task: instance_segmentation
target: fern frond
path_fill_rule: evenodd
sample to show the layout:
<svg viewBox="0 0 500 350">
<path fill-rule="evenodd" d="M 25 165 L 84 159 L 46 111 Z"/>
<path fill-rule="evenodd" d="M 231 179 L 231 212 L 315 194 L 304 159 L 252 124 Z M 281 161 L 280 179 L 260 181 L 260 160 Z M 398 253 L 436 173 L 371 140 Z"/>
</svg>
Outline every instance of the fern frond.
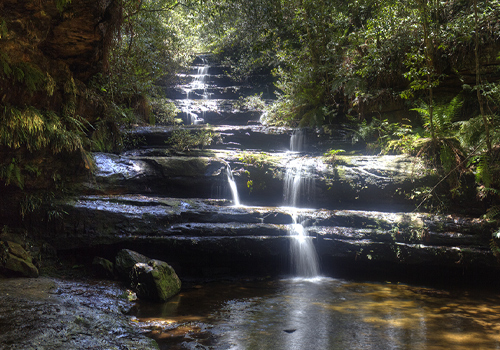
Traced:
<svg viewBox="0 0 500 350">
<path fill-rule="evenodd" d="M 498 205 L 496 206 L 494 206 L 488 209 L 486 214 L 484 215 L 485 219 L 491 220 L 496 218 L 500 217 L 500 206 Z"/>
<path fill-rule="evenodd" d="M 485 154 L 484 154 L 479 158 L 479 162 L 477 166 L 475 175 L 476 179 L 476 182 L 484 184 L 485 188 L 490 188 L 492 181 L 492 175 L 490 171 L 489 162 L 489 156 Z"/>
<path fill-rule="evenodd" d="M 5 52 L 1 52 L 0 55 L 0 64 L 2 69 L 0 71 L 0 76 L 3 77 L 10 77 L 12 73 L 11 63 L 10 58 Z"/>
</svg>

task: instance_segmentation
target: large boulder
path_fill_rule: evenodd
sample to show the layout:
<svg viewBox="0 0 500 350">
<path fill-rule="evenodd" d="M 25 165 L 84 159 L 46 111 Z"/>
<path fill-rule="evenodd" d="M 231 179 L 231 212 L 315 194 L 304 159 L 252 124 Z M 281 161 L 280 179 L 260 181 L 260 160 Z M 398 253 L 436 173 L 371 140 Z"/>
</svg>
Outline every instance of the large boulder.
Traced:
<svg viewBox="0 0 500 350">
<path fill-rule="evenodd" d="M 6 274 L 11 275 L 29 277 L 33 277 L 35 278 L 39 276 L 39 271 L 33 264 L 31 256 L 29 254 L 20 244 L 9 241 L 0 241 L 0 270 L 3 270 Z"/>
<path fill-rule="evenodd" d="M 151 259 L 143 255 L 134 251 L 127 249 L 123 249 L 119 251 L 115 258 L 115 270 L 119 277 L 129 283 L 130 283 L 132 268 L 138 263 L 147 263 Z"/>
<path fill-rule="evenodd" d="M 173 268 L 165 262 L 153 259 L 146 264 L 144 263 L 136 263 L 132 270 L 132 287 L 136 292 L 138 298 L 158 302 L 162 302 L 166 301 L 178 293 L 181 288 L 181 282 Z"/>
<path fill-rule="evenodd" d="M 108 278 L 110 278 L 114 277 L 114 266 L 112 262 L 104 258 L 95 256 L 93 260 L 92 265 L 93 270 L 96 275 Z"/>
</svg>

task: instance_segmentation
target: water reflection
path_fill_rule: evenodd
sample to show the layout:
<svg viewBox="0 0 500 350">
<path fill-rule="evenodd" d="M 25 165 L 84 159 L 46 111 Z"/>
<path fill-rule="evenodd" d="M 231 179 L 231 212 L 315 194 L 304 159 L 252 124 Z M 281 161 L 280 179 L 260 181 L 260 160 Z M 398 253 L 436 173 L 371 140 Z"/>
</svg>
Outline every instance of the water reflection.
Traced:
<svg viewBox="0 0 500 350">
<path fill-rule="evenodd" d="M 136 314 L 144 328 L 149 330 L 159 340 L 161 349 L 183 349 L 196 348 L 223 349 L 271 349 L 275 350 L 338 349 L 500 349 L 500 299 L 498 294 L 474 293 L 470 291 L 451 291 L 386 283 L 358 283 L 325 278 L 313 278 L 236 284 L 226 283 L 204 285 L 182 293 L 177 299 L 161 306 L 144 304 L 139 305 Z"/>
</svg>

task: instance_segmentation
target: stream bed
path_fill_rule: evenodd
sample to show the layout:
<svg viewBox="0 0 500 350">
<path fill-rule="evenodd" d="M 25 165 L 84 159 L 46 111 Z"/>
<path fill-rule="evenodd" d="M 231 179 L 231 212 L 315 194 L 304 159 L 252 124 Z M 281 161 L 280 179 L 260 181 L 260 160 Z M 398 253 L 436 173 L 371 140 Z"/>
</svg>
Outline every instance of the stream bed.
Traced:
<svg viewBox="0 0 500 350">
<path fill-rule="evenodd" d="M 498 292 L 457 288 L 446 289 L 385 282 L 375 283 L 319 277 L 308 279 L 295 278 L 245 282 L 218 282 L 192 286 L 170 301 L 162 305 L 139 302 L 132 311 L 141 327 L 159 343 L 160 349 L 245 349 L 302 350 L 315 349 L 500 349 L 500 296 Z"/>
</svg>

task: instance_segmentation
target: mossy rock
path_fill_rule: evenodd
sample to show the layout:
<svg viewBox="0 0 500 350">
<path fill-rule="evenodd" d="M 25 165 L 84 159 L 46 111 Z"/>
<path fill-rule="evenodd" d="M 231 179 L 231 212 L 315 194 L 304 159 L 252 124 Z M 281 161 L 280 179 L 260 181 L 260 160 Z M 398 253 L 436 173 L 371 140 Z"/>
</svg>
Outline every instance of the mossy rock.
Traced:
<svg viewBox="0 0 500 350">
<path fill-rule="evenodd" d="M 17 243 L 6 241 L 0 241 L 0 269 L 9 275 L 29 277 L 35 278 L 39 276 L 39 270 L 33 265 L 31 256 Z"/>
<path fill-rule="evenodd" d="M 179 278 L 172 267 L 165 262 L 153 259 L 146 264 L 144 263 L 137 263 L 134 267 L 131 274 L 132 280 L 132 288 L 136 291 L 138 298 L 158 302 L 164 302 L 180 292 L 181 286 L 181 282 Z"/>
<path fill-rule="evenodd" d="M 127 249 L 123 249 L 119 251 L 115 258 L 115 268 L 117 275 L 126 281 L 126 282 L 130 282 L 130 275 L 133 268 L 137 263 L 146 263 L 151 259 L 143 255 L 134 251 Z"/>
</svg>

